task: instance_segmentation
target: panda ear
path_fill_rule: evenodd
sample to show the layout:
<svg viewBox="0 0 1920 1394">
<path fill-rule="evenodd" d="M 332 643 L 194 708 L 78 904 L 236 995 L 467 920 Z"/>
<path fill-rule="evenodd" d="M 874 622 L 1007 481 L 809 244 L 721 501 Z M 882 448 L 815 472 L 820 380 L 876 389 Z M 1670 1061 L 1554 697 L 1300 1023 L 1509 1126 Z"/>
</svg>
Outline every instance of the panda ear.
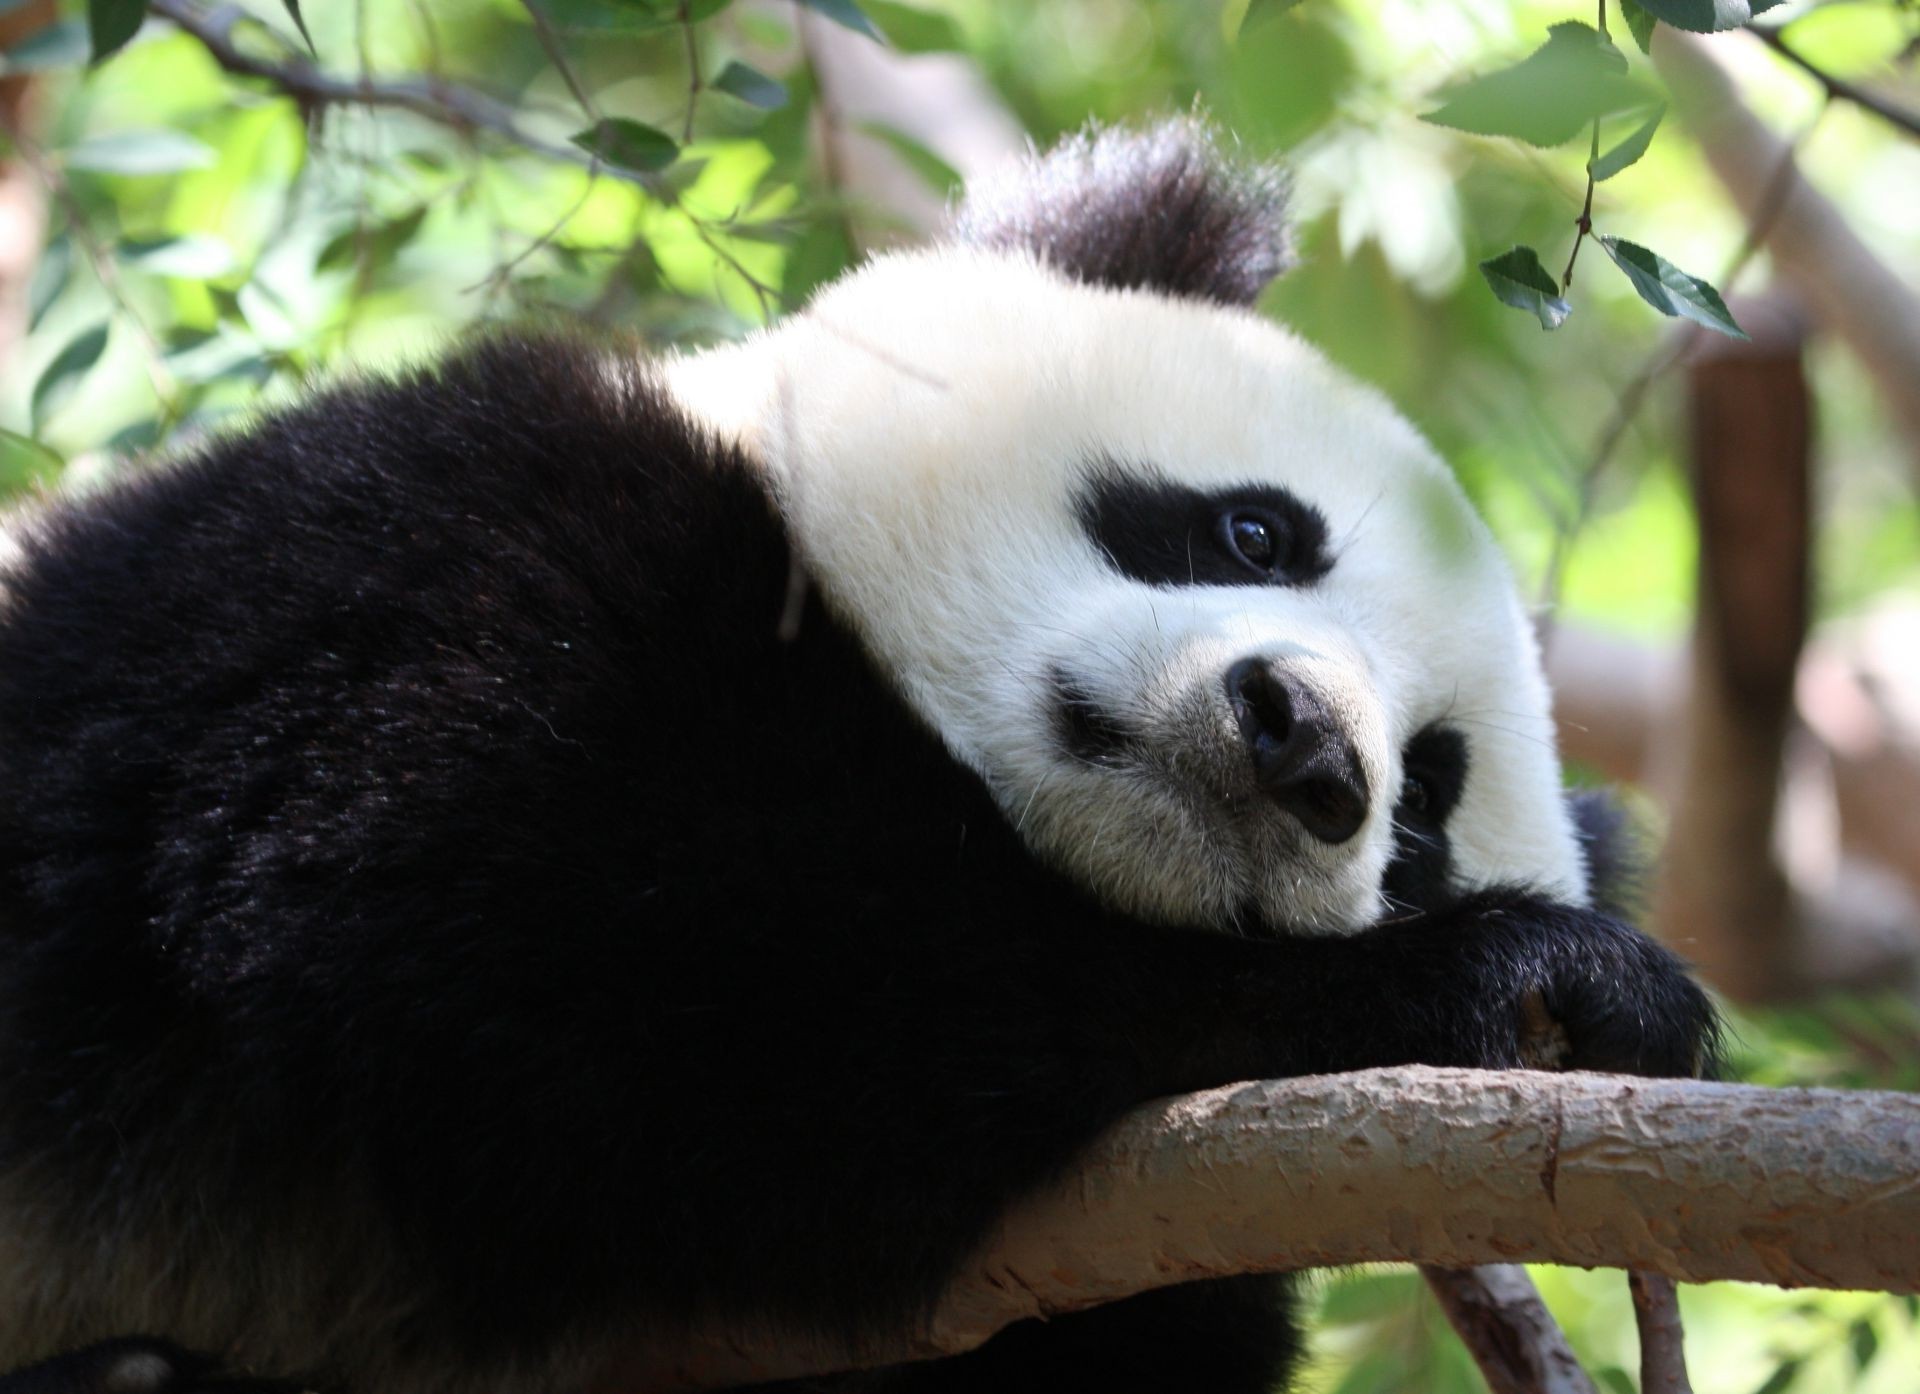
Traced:
<svg viewBox="0 0 1920 1394">
<path fill-rule="evenodd" d="M 1651 867 L 1651 837 L 1615 793 L 1603 787 L 1567 790 L 1566 797 L 1587 874 L 1589 895 L 1595 909 L 1630 922 L 1638 921 L 1646 909 L 1646 887 Z"/>
<path fill-rule="evenodd" d="M 1285 211 L 1287 181 L 1278 170 L 1232 159 L 1206 122 L 1179 117 L 1140 131 L 1091 128 L 971 189 L 953 222 L 952 237 L 961 243 L 995 249 L 1027 251 L 1073 279 L 1098 286 L 1155 290 L 1173 296 L 1247 307 L 1292 261 Z"/>
</svg>

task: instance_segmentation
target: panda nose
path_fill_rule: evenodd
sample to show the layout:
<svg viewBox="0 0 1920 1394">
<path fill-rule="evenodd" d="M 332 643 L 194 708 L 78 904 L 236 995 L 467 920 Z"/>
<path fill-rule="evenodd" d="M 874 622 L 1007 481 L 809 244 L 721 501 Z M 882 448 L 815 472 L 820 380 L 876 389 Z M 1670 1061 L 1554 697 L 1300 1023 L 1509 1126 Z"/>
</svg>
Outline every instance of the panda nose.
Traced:
<svg viewBox="0 0 1920 1394">
<path fill-rule="evenodd" d="M 1226 693 L 1251 760 L 1257 785 L 1278 806 L 1295 816 L 1314 837 L 1331 845 L 1346 841 L 1358 831 L 1368 814 L 1369 788 L 1355 749 L 1323 701 L 1308 686 L 1278 674 L 1266 659 L 1250 658 L 1234 663 L 1225 676 Z"/>
</svg>

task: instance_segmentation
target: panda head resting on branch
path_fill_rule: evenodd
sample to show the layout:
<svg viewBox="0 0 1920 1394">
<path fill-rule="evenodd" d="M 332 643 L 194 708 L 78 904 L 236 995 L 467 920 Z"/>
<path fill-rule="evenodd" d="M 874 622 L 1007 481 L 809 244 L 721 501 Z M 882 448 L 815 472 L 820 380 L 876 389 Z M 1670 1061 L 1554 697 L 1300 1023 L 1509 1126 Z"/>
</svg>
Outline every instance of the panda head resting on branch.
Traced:
<svg viewBox="0 0 1920 1394">
<path fill-rule="evenodd" d="M 1445 465 L 1393 408 L 1250 307 L 1287 261 L 1283 182 L 1269 170 L 1234 168 L 1200 126 L 1182 121 L 1142 134 L 1083 136 L 970 196 L 948 243 L 872 260 L 781 325 L 742 345 L 669 365 L 674 392 L 768 467 L 810 573 L 955 756 L 979 772 L 1030 845 L 1114 903 L 1160 920 L 1253 932 L 1349 933 L 1464 887 L 1520 882 L 1576 902 L 1587 895 L 1580 851 L 1561 791 L 1546 683 L 1506 564 Z"/>
<path fill-rule="evenodd" d="M 402 377 L 345 383 L 19 522 L 0 601 L 0 1370 L 0 1394 L 189 1394 L 233 1373 L 350 1394 L 640 1394 L 611 1375 L 693 1331 L 801 1331 L 848 1342 L 922 1321 L 1012 1203 L 1062 1172 L 1103 1128 L 1146 1099 L 1232 1082 L 1407 1063 L 1519 1066 L 1545 1008 L 1574 1067 L 1685 1075 L 1712 1057 L 1712 1013 L 1675 958 L 1614 916 L 1604 822 L 1564 798 L 1539 660 L 1508 570 L 1445 467 L 1401 416 L 1249 307 L 1286 260 L 1281 181 L 1229 158 L 1200 124 L 1082 136 L 973 193 L 943 242 L 871 260 L 784 321 L 739 344 L 663 362 L 562 336 L 492 336 Z M 1271 1390 L 1298 1350 L 1281 1278 L 1177 1286 L 1005 1333 L 971 1356 L 882 1375 L 887 1390 Z"/>
</svg>

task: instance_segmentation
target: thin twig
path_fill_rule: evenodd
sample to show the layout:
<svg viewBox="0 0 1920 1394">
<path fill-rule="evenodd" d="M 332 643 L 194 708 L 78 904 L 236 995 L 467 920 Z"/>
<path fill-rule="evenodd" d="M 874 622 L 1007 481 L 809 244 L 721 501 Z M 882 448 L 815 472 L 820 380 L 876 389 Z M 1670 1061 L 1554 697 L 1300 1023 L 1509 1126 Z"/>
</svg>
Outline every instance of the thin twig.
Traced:
<svg viewBox="0 0 1920 1394">
<path fill-rule="evenodd" d="M 796 29 L 803 63 L 814 80 L 822 178 L 831 194 L 837 220 L 847 247 L 856 254 L 860 250 L 849 212 L 848 188 L 842 143 L 844 136 L 844 119 L 818 62 L 811 34 L 812 15 L 796 2 Z"/>
<path fill-rule="evenodd" d="M 1565 1336 L 1540 1297 L 1524 1267 L 1499 1263 L 1460 1271 L 1421 1265 L 1421 1270 L 1446 1317 L 1474 1359 L 1491 1394 L 1596 1394 L 1594 1383 L 1574 1355 Z"/>
<path fill-rule="evenodd" d="M 1818 82 L 1829 97 L 1847 101 L 1875 115 L 1911 136 L 1920 138 L 1920 114 L 1909 110 L 1847 80 L 1828 73 L 1788 45 L 1778 29 L 1755 28 L 1749 30 L 1770 48 Z"/>
<path fill-rule="evenodd" d="M 686 145 L 693 141 L 696 111 L 699 97 L 703 89 L 703 82 L 695 28 L 690 16 L 690 0 L 680 0 L 677 16 L 683 34 L 689 77 L 682 141 Z"/>
<path fill-rule="evenodd" d="M 1620 389 L 1578 479 L 1574 507 L 1564 526 L 1556 531 L 1542 579 L 1539 603 L 1539 637 L 1543 648 L 1551 642 L 1565 571 L 1574 542 L 1589 520 L 1600 482 L 1654 385 L 1684 357 L 1702 331 L 1693 323 L 1672 327 Z M 1765 196 L 1756 208 L 1741 244 L 1716 279 L 1727 290 L 1756 254 L 1783 207 L 1792 182 L 1795 152 L 1807 141 L 1828 108 L 1826 103 L 1787 145 L 1769 178 Z"/>
</svg>

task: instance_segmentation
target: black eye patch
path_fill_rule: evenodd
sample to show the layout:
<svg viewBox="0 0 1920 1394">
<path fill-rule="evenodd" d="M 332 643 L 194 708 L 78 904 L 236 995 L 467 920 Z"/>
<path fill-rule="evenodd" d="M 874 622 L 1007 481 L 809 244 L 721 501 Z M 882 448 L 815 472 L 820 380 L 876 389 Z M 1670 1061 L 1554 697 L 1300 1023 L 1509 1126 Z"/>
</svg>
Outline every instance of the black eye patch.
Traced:
<svg viewBox="0 0 1920 1394">
<path fill-rule="evenodd" d="M 1152 585 L 1309 585 L 1332 569 L 1328 524 L 1320 511 L 1283 488 L 1255 483 L 1203 491 L 1171 481 L 1156 472 L 1103 463 L 1093 468 L 1076 502 L 1082 528 L 1113 567 L 1126 577 Z"/>
</svg>

